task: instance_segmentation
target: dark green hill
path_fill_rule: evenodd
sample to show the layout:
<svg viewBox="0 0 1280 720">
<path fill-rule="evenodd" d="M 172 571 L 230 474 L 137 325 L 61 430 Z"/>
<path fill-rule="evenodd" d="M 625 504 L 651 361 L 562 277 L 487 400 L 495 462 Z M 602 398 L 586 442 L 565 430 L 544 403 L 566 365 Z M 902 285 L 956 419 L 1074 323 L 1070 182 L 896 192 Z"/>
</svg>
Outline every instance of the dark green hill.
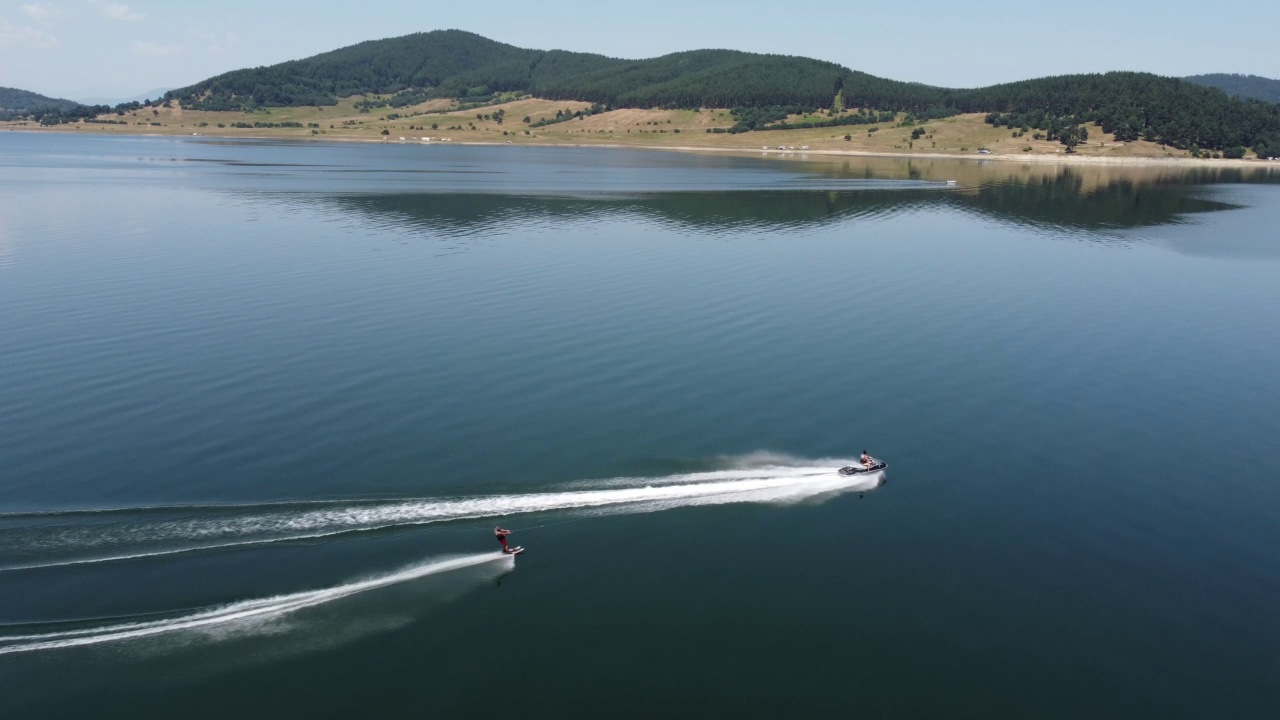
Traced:
<svg viewBox="0 0 1280 720">
<path fill-rule="evenodd" d="M 984 111 L 1045 118 L 1042 122 L 1030 121 L 1031 126 L 1044 128 L 1055 119 L 1095 121 L 1122 140 L 1146 139 L 1185 149 L 1202 148 L 1225 149 L 1262 144 L 1273 149 L 1280 147 L 1280 105 L 1231 98 L 1219 90 L 1195 85 L 1178 79 L 1133 72 L 1113 72 L 1099 75 L 1070 75 L 1023 81 L 959 92 L 957 103 L 967 111 Z M 1025 119 L 1010 126 L 1025 124 Z"/>
<path fill-rule="evenodd" d="M 271 66 L 230 72 L 168 94 L 190 105 L 210 110 L 335 103 L 338 98 L 360 94 L 403 94 L 415 102 L 430 97 L 486 97 L 498 92 L 525 92 L 552 99 L 586 100 L 616 106 L 720 106 L 786 104 L 830 105 L 846 70 L 835 64 L 804 58 L 762 55 L 726 50 L 706 50 L 678 53 L 648 60 L 621 60 L 593 54 L 522 49 L 465 32 L 448 30 L 366 42 L 304 59 Z"/>
<path fill-rule="evenodd" d="M 1184 80 L 1199 85 L 1217 88 L 1232 96 L 1274 103 L 1280 103 L 1280 80 L 1253 75 L 1233 74 L 1207 74 L 1185 77 Z"/>
<path fill-rule="evenodd" d="M 697 50 L 641 60 L 625 60 L 584 53 L 522 49 L 463 31 L 445 30 L 367 42 L 279 65 L 233 71 L 167 94 L 190 106 L 211 110 L 246 109 L 263 106 L 327 105 L 349 95 L 389 95 L 392 106 L 410 105 L 435 96 L 486 101 L 497 93 L 518 92 L 556 100 L 582 100 L 609 107 L 732 107 L 753 118 L 738 129 L 760 126 L 795 109 L 831 108 L 839 100 L 847 106 L 910 113 L 919 121 L 964 112 L 990 112 L 992 123 L 1045 128 L 1053 136 L 1081 123 L 1096 122 L 1123 139 L 1147 139 L 1182 148 L 1224 150 L 1251 145 L 1273 153 L 1280 148 L 1280 105 L 1229 97 L 1226 93 L 1174 78 L 1128 72 L 1050 77 L 974 89 L 950 89 L 884 79 L 814 59 L 723 50 Z M 831 124 L 851 124 L 864 118 L 832 118 Z"/>
<path fill-rule="evenodd" d="M 528 90 L 536 95 L 553 99 L 577 99 L 624 107 L 723 107 L 789 105 L 830 106 L 848 71 L 836 64 L 800 57 L 755 54 L 728 50 L 700 50 L 672 54 L 648 60 L 624 61 L 602 58 L 594 68 L 576 57 L 548 68 L 541 63 L 536 67 Z"/>
<path fill-rule="evenodd" d="M 35 111 L 54 110 L 67 110 L 78 107 L 79 103 L 69 100 L 48 97 L 32 92 L 12 88 L 0 87 L 0 112 L 8 112 L 27 113 Z"/>
</svg>

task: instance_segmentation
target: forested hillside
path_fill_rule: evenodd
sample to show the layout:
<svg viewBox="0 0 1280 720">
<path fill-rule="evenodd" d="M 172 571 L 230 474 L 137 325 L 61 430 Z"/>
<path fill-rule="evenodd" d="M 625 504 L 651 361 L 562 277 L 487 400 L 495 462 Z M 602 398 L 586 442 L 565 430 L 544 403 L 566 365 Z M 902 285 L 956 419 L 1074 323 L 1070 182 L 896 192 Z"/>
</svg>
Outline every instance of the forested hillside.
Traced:
<svg viewBox="0 0 1280 720">
<path fill-rule="evenodd" d="M 401 94 L 413 102 L 432 97 L 486 97 L 499 92 L 524 92 L 551 99 L 585 100 L 616 106 L 646 107 L 667 105 L 732 107 L 737 105 L 794 104 L 829 105 L 846 70 L 836 64 L 795 57 L 761 55 L 727 50 L 703 50 L 678 53 L 654 59 L 634 61 L 581 53 L 521 49 L 461 31 L 438 31 L 363 43 L 297 61 L 227 73 L 169 94 L 190 106 L 213 110 L 264 106 L 333 104 L 338 98 L 358 94 Z"/>
<path fill-rule="evenodd" d="M 1216 88 L 1153 74 L 1128 72 L 1050 77 L 972 89 L 951 89 L 884 79 L 815 59 L 724 50 L 696 50 L 639 61 L 583 53 L 522 49 L 463 31 L 446 30 L 366 42 L 300 60 L 226 73 L 165 95 L 164 102 L 178 100 L 184 108 L 211 111 L 334 104 L 341 98 L 364 95 L 363 110 L 382 105 L 405 107 L 436 98 L 451 98 L 482 105 L 519 95 L 594 103 L 592 113 L 617 108 L 733 108 L 737 121 L 732 133 L 767 127 L 785 129 L 788 115 L 825 111 L 824 120 L 809 120 L 808 127 L 883 122 L 884 113 L 908 113 L 912 120 L 925 120 L 963 113 L 986 113 L 991 124 L 1042 129 L 1071 147 L 1073 138 L 1087 133 L 1086 123 L 1096 123 L 1120 141 L 1143 139 L 1189 151 L 1210 150 L 1238 155 L 1251 146 L 1261 155 L 1280 155 L 1280 104 L 1233 97 Z M 0 88 L 0 113 L 27 115 L 45 124 L 89 120 L 110 110 Z M 1262 79 L 1243 76 L 1199 76 L 1229 79 L 1235 86 L 1260 88 Z M 119 114 L 139 106 L 133 103 L 113 109 Z"/>
<path fill-rule="evenodd" d="M 1183 79 L 1194 84 L 1221 89 L 1229 95 L 1248 99 L 1252 99 L 1275 103 L 1280 103 L 1280 80 L 1253 75 L 1233 74 L 1223 74 L 1219 73 L 1190 76 Z"/>
<path fill-rule="evenodd" d="M 47 97 L 33 92 L 12 88 L 0 87 L 0 113 L 9 113 L 39 111 L 52 109 L 65 110 L 79 106 L 75 101 Z"/>
<path fill-rule="evenodd" d="M 937 117 L 964 112 L 996 113 L 1006 122 L 1010 115 L 1034 119 L 1038 127 L 1067 127 L 1095 121 L 1122 140 L 1146 139 L 1185 149 L 1218 149 L 1257 146 L 1272 153 L 1280 149 L 1280 105 L 1233 98 L 1218 90 L 1167 77 L 1130 72 L 1052 77 L 973 89 L 953 89 L 889 80 L 814 59 L 719 50 L 689 51 L 646 60 L 626 60 L 582 53 L 522 49 L 453 29 L 367 42 L 297 61 L 227 73 L 168 94 L 190 107 L 210 110 L 243 109 L 264 106 L 329 105 L 342 97 L 371 94 L 389 97 L 387 103 L 398 107 L 441 96 L 482 101 L 504 92 L 525 93 L 549 99 L 588 101 L 606 107 L 731 107 L 742 117 L 768 117 L 757 110 L 775 107 L 777 116 L 796 108 L 840 110 L 840 105 Z M 740 130 L 756 126 L 742 122 Z"/>
<path fill-rule="evenodd" d="M 838 65 L 806 58 L 755 54 L 724 50 L 700 50 L 673 54 L 650 60 L 618 62 L 614 60 L 586 72 L 576 68 L 581 63 L 573 62 L 574 71 L 564 72 L 558 67 L 551 71 L 538 64 L 529 89 L 535 95 L 552 99 L 586 100 L 619 107 L 724 107 L 786 105 L 830 106 L 847 70 Z"/>
<path fill-rule="evenodd" d="M 1044 78 L 957 92 L 955 102 L 967 111 L 1042 115 L 1046 121 L 1036 127 L 1047 127 L 1047 123 L 1073 124 L 1086 121 L 1099 123 L 1106 132 L 1115 132 L 1117 141 L 1145 139 L 1184 149 L 1226 149 L 1255 146 L 1280 150 L 1280 105 L 1230 98 L 1221 91 L 1146 73 L 1115 72 L 1099 75 L 1079 75 Z"/>
</svg>

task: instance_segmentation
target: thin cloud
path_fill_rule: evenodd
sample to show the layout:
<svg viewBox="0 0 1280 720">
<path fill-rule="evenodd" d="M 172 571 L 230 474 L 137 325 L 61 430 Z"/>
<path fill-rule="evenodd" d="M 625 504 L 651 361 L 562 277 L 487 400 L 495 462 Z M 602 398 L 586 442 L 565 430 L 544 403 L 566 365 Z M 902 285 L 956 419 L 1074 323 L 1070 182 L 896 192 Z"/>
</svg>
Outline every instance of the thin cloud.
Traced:
<svg viewBox="0 0 1280 720">
<path fill-rule="evenodd" d="M 55 21 L 64 15 L 63 10 L 51 3 L 32 3 L 20 6 L 20 11 L 28 17 L 37 22 L 47 24 Z"/>
<path fill-rule="evenodd" d="M 133 54 L 146 57 L 164 57 L 179 53 L 183 51 L 183 46 L 175 44 L 171 45 L 162 45 L 145 41 L 133 41 L 130 46 Z"/>
<path fill-rule="evenodd" d="M 195 29 L 191 29 L 189 32 L 204 42 L 208 43 L 208 51 L 212 54 L 219 54 L 226 50 L 239 44 L 240 40 L 239 36 L 233 32 L 228 31 L 220 35 L 215 33 Z"/>
<path fill-rule="evenodd" d="M 89 0 L 90 4 L 99 9 L 103 16 L 113 20 L 124 21 L 138 21 L 147 17 L 146 13 L 141 13 L 133 11 L 128 4 L 113 2 L 109 2 L 106 0 Z"/>
<path fill-rule="evenodd" d="M 0 17 L 0 48 L 9 46 L 38 49 L 48 49 L 56 47 L 61 43 L 57 38 L 45 32 L 29 26 L 17 26 Z"/>
</svg>

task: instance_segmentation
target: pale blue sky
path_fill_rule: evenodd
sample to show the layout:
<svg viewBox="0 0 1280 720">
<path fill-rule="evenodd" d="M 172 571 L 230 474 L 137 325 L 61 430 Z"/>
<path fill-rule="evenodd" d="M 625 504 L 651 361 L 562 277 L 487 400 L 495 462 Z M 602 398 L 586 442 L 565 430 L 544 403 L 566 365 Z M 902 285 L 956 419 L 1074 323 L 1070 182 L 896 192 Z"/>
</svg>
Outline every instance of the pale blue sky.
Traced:
<svg viewBox="0 0 1280 720">
<path fill-rule="evenodd" d="M 1126 69 L 1178 75 L 1212 72 L 1241 72 L 1280 78 L 1280 45 L 1270 31 L 1280 26 L 1280 2 L 1229 0 L 1213 3 L 1077 0 L 1043 3 L 984 0 L 966 3 L 925 0 L 871 3 L 819 0 L 794 2 L 637 0 L 543 0 L 519 3 L 478 0 L 370 0 L 366 2 L 223 0 L 196 3 L 148 0 L 0 0 L 0 84 L 73 99 L 124 97 L 189 84 L 224 71 L 304 57 L 357 42 L 435 29 L 460 28 L 523 47 L 593 52 L 622 57 L 650 57 L 680 50 L 715 47 L 811 56 L 882 76 L 940 85 L 969 87 L 1044 75 Z"/>
</svg>

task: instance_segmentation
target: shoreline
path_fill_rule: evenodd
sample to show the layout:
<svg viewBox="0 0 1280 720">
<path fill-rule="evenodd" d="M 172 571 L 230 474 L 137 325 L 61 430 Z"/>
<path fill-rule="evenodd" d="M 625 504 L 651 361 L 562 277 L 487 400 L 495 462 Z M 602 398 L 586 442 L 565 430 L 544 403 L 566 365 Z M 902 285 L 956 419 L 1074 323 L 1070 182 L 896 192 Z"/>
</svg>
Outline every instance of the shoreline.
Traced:
<svg viewBox="0 0 1280 720">
<path fill-rule="evenodd" d="M 217 133 L 169 133 L 114 131 L 109 132 L 8 127 L 3 131 L 44 135 L 64 135 L 110 137 L 189 138 L 195 137 L 225 140 L 244 140 L 395 145 L 497 146 L 624 149 L 654 150 L 670 152 L 710 153 L 774 157 L 796 161 L 809 161 L 813 155 L 820 159 L 841 158 L 859 158 L 1013 163 L 1147 167 L 1202 167 L 1280 170 L 1280 161 L 1253 159 L 1124 156 L 1120 157 L 1104 157 L 1074 153 L 995 153 L 983 155 L 948 152 L 881 152 L 862 150 L 839 150 L 827 149 L 789 150 L 703 145 L 659 145 L 611 142 L 573 143 L 550 139 L 542 140 L 525 138 L 520 142 L 452 141 L 439 141 L 428 143 L 377 138 L 297 136 Z"/>
<path fill-rule="evenodd" d="M 848 157 L 919 160 L 935 159 L 951 161 L 1054 164 L 1114 165 L 1129 166 L 1168 166 L 1175 165 L 1219 167 L 1280 168 L 1280 162 L 1248 159 L 1221 159 L 1126 157 L 1103 157 L 1073 154 L 1013 154 L 965 155 L 954 153 L 889 152 L 829 150 L 825 149 L 786 151 L 708 146 L 665 146 L 617 144 L 526 143 L 532 145 L 566 147 L 605 147 L 613 149 L 648 149 L 679 152 L 706 152 L 772 156 L 794 160 L 805 160 L 812 155 L 831 158 Z M 459 142 L 450 144 L 485 145 L 503 145 L 498 143 Z"/>
</svg>

